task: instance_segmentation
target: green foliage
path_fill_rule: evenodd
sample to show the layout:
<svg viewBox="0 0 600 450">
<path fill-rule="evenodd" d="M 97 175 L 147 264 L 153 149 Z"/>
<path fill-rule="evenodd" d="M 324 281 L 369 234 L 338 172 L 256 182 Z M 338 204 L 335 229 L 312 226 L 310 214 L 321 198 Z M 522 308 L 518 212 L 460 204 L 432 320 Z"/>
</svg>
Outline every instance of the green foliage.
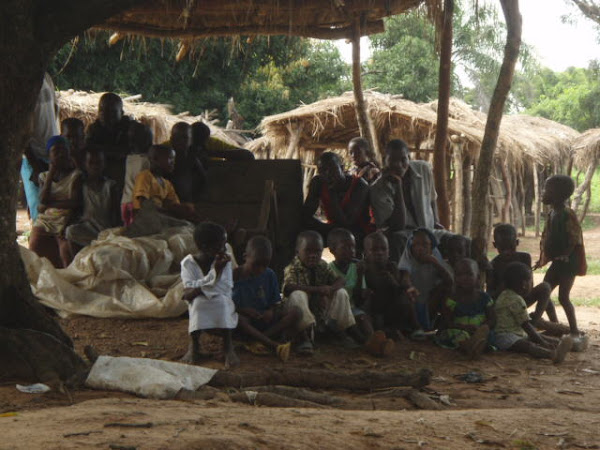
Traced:
<svg viewBox="0 0 600 450">
<path fill-rule="evenodd" d="M 533 90 L 533 99 L 529 104 L 526 113 L 533 115 L 538 115 L 570 126 L 580 131 L 600 126 L 600 67 L 598 61 L 591 63 L 588 69 L 578 68 L 570 68 L 560 74 L 547 69 L 542 70 L 532 81 Z"/>
<path fill-rule="evenodd" d="M 238 111 L 246 120 L 246 127 L 255 127 L 263 116 L 285 111 L 298 105 L 301 101 L 309 103 L 328 95 L 337 95 L 343 91 L 343 80 L 348 70 L 336 48 L 330 43 L 317 43 L 305 39 L 282 37 L 258 37 L 253 40 L 209 39 L 202 41 L 194 50 L 192 57 L 176 63 L 177 44 L 171 40 L 137 39 L 124 41 L 111 48 L 107 45 L 107 33 L 99 33 L 94 38 L 81 41 L 73 53 L 71 43 L 59 51 L 49 70 L 58 88 L 116 92 L 131 94 L 141 93 L 145 101 L 172 104 L 176 112 L 185 111 L 195 114 L 214 109 L 220 112 L 221 119 L 227 119 L 226 109 L 227 99 L 234 97 Z"/>
</svg>

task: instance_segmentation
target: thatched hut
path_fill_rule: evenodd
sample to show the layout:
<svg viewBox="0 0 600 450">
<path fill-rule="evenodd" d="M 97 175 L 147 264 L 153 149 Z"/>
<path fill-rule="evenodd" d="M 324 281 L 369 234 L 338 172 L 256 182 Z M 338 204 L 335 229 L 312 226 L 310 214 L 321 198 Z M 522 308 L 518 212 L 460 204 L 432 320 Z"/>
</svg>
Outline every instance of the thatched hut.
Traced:
<svg viewBox="0 0 600 450">
<path fill-rule="evenodd" d="M 583 221 L 587 213 L 591 199 L 591 185 L 592 179 L 600 162 L 600 128 L 594 128 L 586 131 L 573 141 L 573 146 L 574 166 L 579 170 L 575 178 L 578 183 L 573 199 L 572 208 L 579 212 L 580 221 Z M 586 172 L 583 180 L 579 182 L 581 172 Z M 581 212 L 579 210 L 582 205 Z"/>
<path fill-rule="evenodd" d="M 149 103 L 140 101 L 141 95 L 123 98 L 124 112 L 132 118 L 149 126 L 153 133 L 155 143 L 160 143 L 169 140 L 171 127 L 176 123 L 180 121 L 191 123 L 198 121 L 202 121 L 208 125 L 211 130 L 211 135 L 231 145 L 239 145 L 239 141 L 230 135 L 232 132 L 224 130 L 202 116 L 192 116 L 186 113 L 180 114 L 173 114 L 170 105 Z M 75 117 L 83 121 L 86 127 L 96 120 L 99 99 L 103 93 L 68 90 L 59 92 L 57 96 L 60 110 L 60 121 L 68 117 Z"/>
<path fill-rule="evenodd" d="M 526 212 L 534 208 L 535 223 L 539 225 L 541 178 L 548 173 L 568 172 L 571 160 L 570 146 L 573 139 L 578 136 L 577 131 L 546 119 L 521 115 L 506 115 L 502 121 L 491 185 L 492 198 L 496 220 L 510 221 L 519 225 L 524 234 Z M 348 141 L 360 134 L 354 110 L 354 98 L 349 92 L 341 96 L 301 106 L 291 111 L 265 118 L 260 125 L 263 137 L 246 145 L 260 158 L 296 158 L 302 160 L 305 168 L 305 182 L 314 174 L 316 158 L 325 150 L 333 150 L 344 154 Z M 448 166 L 447 182 L 453 208 L 453 224 L 455 230 L 467 233 L 470 216 L 471 179 L 473 168 L 477 163 L 487 118 L 485 114 L 474 110 L 460 100 L 450 99 L 447 146 Z M 396 96 L 369 91 L 365 93 L 375 135 L 381 149 L 389 139 L 401 138 L 407 142 L 416 158 L 430 160 L 437 123 L 437 102 L 418 104 Z M 381 153 L 375 156 L 381 162 Z"/>
</svg>

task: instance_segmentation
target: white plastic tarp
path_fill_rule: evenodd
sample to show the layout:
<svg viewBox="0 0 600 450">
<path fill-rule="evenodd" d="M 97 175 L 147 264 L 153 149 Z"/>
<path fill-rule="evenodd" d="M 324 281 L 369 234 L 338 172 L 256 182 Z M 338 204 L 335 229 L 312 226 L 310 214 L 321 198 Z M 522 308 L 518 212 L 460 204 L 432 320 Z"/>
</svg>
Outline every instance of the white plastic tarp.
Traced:
<svg viewBox="0 0 600 450">
<path fill-rule="evenodd" d="M 217 371 L 216 370 L 179 363 L 166 361 L 140 358 L 100 356 L 92 367 L 85 384 L 91 388 L 105 390 L 114 390 L 131 393 L 144 397 L 163 399 L 173 398 L 182 389 L 195 390 L 209 382 Z"/>
<path fill-rule="evenodd" d="M 22 246 L 21 253 L 33 292 L 43 304 L 56 310 L 62 315 L 79 314 L 97 317 L 144 318 L 165 318 L 179 316 L 188 309 L 182 298 L 183 288 L 181 284 L 179 262 L 188 254 L 195 251 L 192 226 L 167 230 L 164 234 L 147 237 L 129 238 L 115 234 L 115 230 L 109 230 L 80 252 L 68 268 L 56 270 L 46 258 L 41 258 Z"/>
</svg>

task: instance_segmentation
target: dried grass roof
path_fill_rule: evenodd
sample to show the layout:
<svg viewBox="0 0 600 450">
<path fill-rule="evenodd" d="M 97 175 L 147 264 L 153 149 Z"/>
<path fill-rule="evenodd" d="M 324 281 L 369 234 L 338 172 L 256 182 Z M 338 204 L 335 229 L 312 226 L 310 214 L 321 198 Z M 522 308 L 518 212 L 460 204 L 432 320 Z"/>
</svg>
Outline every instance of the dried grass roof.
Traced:
<svg viewBox="0 0 600 450">
<path fill-rule="evenodd" d="M 586 131 L 573 141 L 574 162 L 577 167 L 581 169 L 586 169 L 589 165 L 594 163 L 597 164 L 600 157 L 600 128 L 594 128 Z"/>
<path fill-rule="evenodd" d="M 172 113 L 171 106 L 163 104 L 156 104 L 138 101 L 136 96 L 123 99 L 124 111 L 126 115 L 149 126 L 153 132 L 155 144 L 169 140 L 171 127 L 180 120 L 189 123 L 202 121 L 208 125 L 211 130 L 211 135 L 231 145 L 239 145 L 235 140 L 228 136 L 227 132 L 199 116 L 192 116 L 185 114 L 176 115 Z M 103 93 L 99 93 L 69 90 L 59 92 L 57 96 L 60 110 L 59 116 L 61 121 L 68 117 L 75 117 L 83 121 L 86 127 L 96 120 L 99 99 Z"/>
<path fill-rule="evenodd" d="M 190 39 L 211 36 L 254 35 L 293 35 L 326 39 L 351 38 L 354 20 L 362 17 L 361 35 L 383 32 L 383 18 L 389 16 L 401 13 L 423 4 L 427 6 L 431 16 L 439 16 L 440 0 L 152 0 L 139 3 L 133 8 L 108 20 L 95 28 L 109 29 L 125 34 L 146 35 L 146 36 Z"/>
<path fill-rule="evenodd" d="M 349 140 L 359 135 L 352 93 L 346 93 L 341 96 L 302 106 L 291 111 L 265 118 L 260 125 L 263 136 L 268 140 L 272 154 L 276 157 L 284 157 L 289 143 L 288 127 L 304 123 L 299 145 L 305 151 L 327 149 L 345 149 Z M 511 167 L 521 167 L 535 162 L 540 164 L 564 162 L 568 157 L 571 141 L 578 135 L 577 131 L 563 125 L 544 119 L 519 115 L 515 116 L 505 116 L 502 122 L 498 144 L 497 157 L 507 161 Z M 437 102 L 418 104 L 395 96 L 368 91 L 365 95 L 376 133 L 382 143 L 394 138 L 403 138 L 411 148 L 432 146 L 437 120 Z M 459 137 L 464 144 L 464 149 L 476 159 L 479 153 L 485 129 L 486 115 L 476 111 L 460 100 L 451 98 L 448 131 L 448 138 Z M 266 148 L 264 140 L 251 145 L 247 148 L 258 150 Z"/>
</svg>

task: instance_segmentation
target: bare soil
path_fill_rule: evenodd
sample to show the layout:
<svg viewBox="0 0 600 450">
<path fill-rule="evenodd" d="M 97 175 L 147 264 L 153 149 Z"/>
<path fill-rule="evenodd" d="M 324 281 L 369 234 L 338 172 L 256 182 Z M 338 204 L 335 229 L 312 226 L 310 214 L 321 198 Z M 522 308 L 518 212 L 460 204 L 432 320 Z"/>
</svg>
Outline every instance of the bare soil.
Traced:
<svg viewBox="0 0 600 450">
<path fill-rule="evenodd" d="M 256 407 L 232 403 L 225 392 L 208 401 L 161 401 L 142 399 L 123 393 L 84 390 L 62 393 L 56 390 L 40 395 L 23 394 L 16 390 L 14 384 L 0 385 L 0 449 L 31 448 L 252 448 L 345 448 L 349 447 L 462 449 L 469 448 L 600 448 L 600 308 L 577 308 L 580 325 L 591 336 L 591 346 L 586 353 L 571 353 L 563 364 L 558 365 L 507 352 L 485 355 L 478 361 L 468 361 L 455 352 L 439 348 L 430 342 L 400 341 L 390 358 L 376 359 L 359 350 L 349 350 L 321 345 L 312 357 L 303 358 L 293 355 L 285 365 L 288 369 L 315 368 L 346 372 L 368 369 L 384 371 L 431 369 L 434 375 L 431 383 L 423 392 L 439 403 L 439 395 L 447 395 L 451 405 L 441 404 L 441 411 L 421 411 L 392 389 L 372 392 L 330 392 L 346 401 L 338 408 L 317 409 Z M 176 360 L 184 354 L 187 344 L 187 319 L 153 320 L 105 320 L 78 316 L 59 320 L 73 338 L 78 352 L 91 343 L 102 354 Z M 239 342 L 238 349 L 242 364 L 234 372 L 260 370 L 264 367 L 284 367 L 274 356 L 257 356 L 245 351 Z M 471 371 L 479 372 L 485 381 L 479 383 L 466 383 L 457 377 Z M 114 422 L 144 425 L 148 428 L 105 427 Z M 223 364 L 218 355 L 204 365 L 222 370 Z M 219 338 L 208 337 L 206 342 L 211 350 L 219 350 Z M 600 292 L 600 282 L 592 287 Z"/>
</svg>

